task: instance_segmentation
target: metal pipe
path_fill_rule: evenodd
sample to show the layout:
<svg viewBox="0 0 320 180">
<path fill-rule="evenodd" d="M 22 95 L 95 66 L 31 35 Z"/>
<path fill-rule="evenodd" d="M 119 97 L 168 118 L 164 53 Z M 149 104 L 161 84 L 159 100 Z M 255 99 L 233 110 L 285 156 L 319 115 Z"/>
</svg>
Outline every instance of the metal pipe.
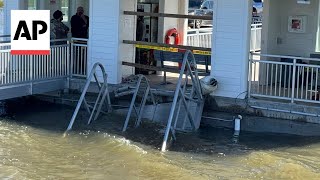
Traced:
<svg viewBox="0 0 320 180">
<path fill-rule="evenodd" d="M 167 143 L 167 142 L 169 135 L 171 127 L 175 112 L 175 108 L 171 108 L 170 113 L 168 120 L 166 129 L 163 142 L 162 145 L 161 151 L 164 152 L 166 151 Z M 185 68 L 187 63 L 187 59 L 185 58 L 184 57 L 183 63 L 181 67 L 179 78 L 177 85 L 178 88 L 175 91 L 174 99 L 173 100 L 172 107 L 176 107 L 178 99 L 181 86 L 181 80 L 183 77 Z M 189 49 L 186 53 L 190 53 Z"/>
<path fill-rule="evenodd" d="M 235 120 L 231 120 L 219 118 L 204 116 L 202 116 L 202 118 L 214 120 L 228 122 L 232 122 Z"/>
<path fill-rule="evenodd" d="M 239 114 L 237 118 L 235 118 L 234 123 L 234 131 L 236 132 L 240 132 L 241 128 L 241 124 L 242 116 L 240 115 Z"/>
<path fill-rule="evenodd" d="M 70 122 L 68 127 L 66 131 L 67 131 L 71 130 L 76 118 L 81 106 L 83 101 L 84 101 L 85 97 L 86 94 L 90 84 L 95 72 L 97 67 L 99 66 L 102 72 L 104 80 L 106 77 L 106 72 L 102 64 L 98 63 L 95 63 L 93 67 L 86 83 L 83 91 L 80 98 L 75 110 L 75 111 Z M 94 110 L 91 112 L 94 113 Z M 109 97 L 108 99 L 110 99 Z M 106 83 L 106 80 L 105 81 Z"/>
<path fill-rule="evenodd" d="M 283 110 L 272 108 L 268 108 L 257 106 L 249 106 L 254 109 L 258 109 L 272 111 L 285 113 L 289 113 L 294 114 L 307 116 L 318 117 L 320 117 L 320 114 L 307 113 L 295 111 L 287 110 Z"/>
<path fill-rule="evenodd" d="M 182 86 L 181 88 L 184 72 L 185 74 L 186 67 L 188 72 L 189 70 L 191 81 L 192 79 L 193 90 L 197 93 L 199 101 L 200 103 L 203 99 L 202 92 L 200 85 L 196 64 L 196 62 L 194 56 L 190 50 L 187 50 L 184 55 L 183 62 L 181 68 L 180 73 L 175 92 L 174 97 L 171 108 L 164 137 L 162 145 L 161 151 L 166 151 L 168 137 L 170 132 L 171 129 L 172 131 L 172 125 L 173 119 L 175 115 L 177 116 L 180 114 L 176 114 L 176 110 L 179 96 L 181 99 L 182 97 L 182 104 L 185 108 L 192 127 L 195 129 L 194 120 L 192 119 L 197 119 L 192 117 L 188 109 L 189 108 L 183 93 Z M 190 57 L 192 58 L 191 63 L 194 65 L 192 70 L 190 63 L 188 59 Z M 197 107 L 201 106 L 201 104 L 197 102 Z M 174 134 L 174 130 L 173 128 L 173 132 Z"/>
</svg>

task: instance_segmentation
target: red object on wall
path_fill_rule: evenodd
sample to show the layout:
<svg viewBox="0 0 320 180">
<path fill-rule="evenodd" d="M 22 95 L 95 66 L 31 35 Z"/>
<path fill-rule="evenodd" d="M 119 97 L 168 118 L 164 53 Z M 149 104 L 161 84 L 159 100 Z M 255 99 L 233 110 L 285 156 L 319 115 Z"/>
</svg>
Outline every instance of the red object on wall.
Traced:
<svg viewBox="0 0 320 180">
<path fill-rule="evenodd" d="M 165 43 L 168 44 L 173 44 L 170 41 L 170 37 L 174 37 L 174 45 L 179 45 L 181 43 L 180 40 L 180 36 L 176 28 L 174 28 L 169 30 L 168 30 L 165 37 Z M 179 62 L 178 64 L 179 68 L 180 69 L 181 69 L 182 63 Z"/>
<path fill-rule="evenodd" d="M 173 28 L 173 29 L 168 30 L 165 37 L 165 43 L 167 44 L 171 44 L 170 41 L 170 37 L 174 37 L 175 39 L 174 43 L 175 45 L 179 45 L 180 43 L 180 36 L 177 30 L 175 29 L 177 28 Z"/>
</svg>

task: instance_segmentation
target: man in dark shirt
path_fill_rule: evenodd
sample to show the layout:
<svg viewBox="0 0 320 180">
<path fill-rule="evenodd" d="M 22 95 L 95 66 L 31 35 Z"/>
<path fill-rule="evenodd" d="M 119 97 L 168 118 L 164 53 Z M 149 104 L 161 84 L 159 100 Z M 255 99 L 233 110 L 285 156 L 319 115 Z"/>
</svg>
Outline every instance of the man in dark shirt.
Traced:
<svg viewBox="0 0 320 180">
<path fill-rule="evenodd" d="M 144 21 L 142 16 L 139 16 L 137 20 L 137 24 L 136 37 L 136 41 L 143 41 L 144 33 Z"/>
<path fill-rule="evenodd" d="M 71 29 L 72 37 L 75 38 L 79 38 L 88 39 L 89 18 L 88 16 L 84 15 L 84 8 L 80 6 L 80 7 L 77 8 L 77 13 L 71 17 Z M 77 47 L 79 48 L 74 48 L 73 63 L 73 73 L 81 75 L 85 75 L 86 73 L 87 59 L 87 48 L 83 47 Z M 76 40 L 78 41 L 73 41 L 77 44 L 87 44 L 87 42 L 86 41 Z"/>
<path fill-rule="evenodd" d="M 89 18 L 89 17 L 85 15 L 84 14 L 84 8 L 80 6 L 80 7 L 77 8 L 77 12 L 75 16 L 74 14 L 71 19 L 71 29 L 72 37 L 79 38 L 88 38 Z"/>
</svg>

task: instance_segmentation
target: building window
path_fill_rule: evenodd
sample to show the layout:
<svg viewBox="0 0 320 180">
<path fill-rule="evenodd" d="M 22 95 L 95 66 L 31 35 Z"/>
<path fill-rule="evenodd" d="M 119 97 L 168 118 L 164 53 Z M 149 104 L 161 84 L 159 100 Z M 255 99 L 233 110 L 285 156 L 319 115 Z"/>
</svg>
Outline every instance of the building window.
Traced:
<svg viewBox="0 0 320 180">
<path fill-rule="evenodd" d="M 31 10 L 35 10 L 39 9 L 39 1 L 37 0 L 28 0 L 28 8 L 26 9 Z"/>
<path fill-rule="evenodd" d="M 61 0 L 61 12 L 62 10 L 63 14 L 65 14 L 63 17 L 63 21 L 65 22 L 69 22 L 70 18 L 69 20 L 69 0 Z"/>
</svg>

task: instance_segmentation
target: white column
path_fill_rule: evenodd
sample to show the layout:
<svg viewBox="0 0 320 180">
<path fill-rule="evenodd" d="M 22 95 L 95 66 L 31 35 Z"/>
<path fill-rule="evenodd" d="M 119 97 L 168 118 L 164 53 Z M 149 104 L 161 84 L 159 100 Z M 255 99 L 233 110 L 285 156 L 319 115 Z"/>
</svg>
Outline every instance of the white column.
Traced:
<svg viewBox="0 0 320 180">
<path fill-rule="evenodd" d="M 179 30 L 179 20 L 176 18 L 161 18 L 160 16 L 159 21 L 159 29 L 158 42 L 163 43 L 166 34 L 169 29 L 175 28 Z M 174 1 L 170 0 L 161 0 L 163 1 L 159 1 L 159 13 L 166 13 L 175 14 L 179 14 L 179 1 L 177 0 Z M 181 34 L 183 33 L 178 32 Z"/>
<path fill-rule="evenodd" d="M 233 1 L 223 0 L 215 0 L 214 3 L 213 27 L 212 58 L 212 76 L 218 80 L 219 86 L 215 94 L 217 96 L 236 98 L 245 98 L 246 95 L 248 82 L 248 65 L 250 38 L 250 22 L 252 3 L 250 0 L 237 0 Z"/>
<path fill-rule="evenodd" d="M 137 17 L 135 16 L 129 15 L 125 15 L 121 12 L 126 11 L 136 11 L 137 7 L 137 0 L 130 0 L 132 1 L 124 0 L 120 0 L 120 11 L 119 32 L 119 60 L 120 68 L 118 69 L 122 70 L 118 73 L 118 79 L 134 74 L 134 69 L 133 67 L 125 66 L 121 66 L 121 61 L 125 61 L 127 62 L 134 63 L 135 61 L 135 49 L 134 45 L 126 44 L 122 43 L 124 39 L 125 40 L 135 40 L 136 36 L 136 31 Z"/>
<path fill-rule="evenodd" d="M 125 52 L 119 52 L 119 17 L 120 15 L 119 0 L 90 0 L 90 6 L 89 15 L 90 19 L 89 44 L 88 56 L 89 62 L 88 70 L 90 71 L 93 65 L 97 62 L 99 62 L 103 64 L 108 74 L 108 83 L 116 84 L 121 82 L 120 74 L 121 70 L 121 64 L 118 57 L 118 53 L 127 53 Z"/>
<path fill-rule="evenodd" d="M 6 35 L 10 35 L 11 33 L 11 10 L 19 10 L 20 8 L 20 1 L 18 0 L 4 0 L 4 17 L 5 21 L 4 26 L 4 34 Z"/>
<path fill-rule="evenodd" d="M 187 43 L 187 35 L 188 23 L 188 19 L 178 19 L 178 32 L 180 33 L 181 37 L 181 43 L 182 45 L 186 45 Z M 189 0 L 179 0 L 179 9 L 178 14 L 183 14 L 187 15 L 188 13 Z"/>
</svg>

